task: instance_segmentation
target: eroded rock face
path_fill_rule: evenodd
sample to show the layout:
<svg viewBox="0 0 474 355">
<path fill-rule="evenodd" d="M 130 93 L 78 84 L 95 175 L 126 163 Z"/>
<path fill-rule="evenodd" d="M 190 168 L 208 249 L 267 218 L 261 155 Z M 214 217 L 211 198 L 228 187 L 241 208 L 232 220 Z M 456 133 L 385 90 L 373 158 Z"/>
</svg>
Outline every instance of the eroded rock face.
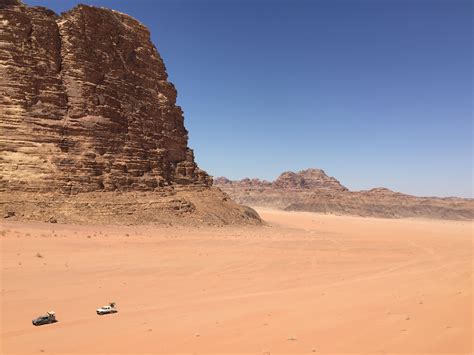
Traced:
<svg viewBox="0 0 474 355">
<path fill-rule="evenodd" d="M 164 186 L 181 185 L 211 186 L 211 178 L 195 164 L 192 150 L 187 147 L 188 136 L 183 121 L 183 111 L 176 104 L 176 89 L 168 80 L 163 61 L 150 39 L 148 29 L 130 16 L 111 10 L 81 5 L 59 16 L 46 8 L 26 6 L 16 0 L 0 0 L 0 191 L 60 192 L 70 194 L 95 191 L 122 191 L 153 190 Z"/>
<path fill-rule="evenodd" d="M 324 189 L 338 191 L 346 191 L 347 189 L 336 179 L 327 175 L 322 169 L 307 169 L 297 173 L 289 171 L 281 174 L 273 184 L 273 187 L 284 189 Z"/>
<path fill-rule="evenodd" d="M 235 201 L 253 206 L 259 206 L 276 208 L 293 211 L 305 211 L 325 213 L 390 218 L 419 217 L 428 218 L 462 220 L 471 220 L 474 216 L 474 199 L 452 198 L 420 197 L 407 195 L 384 188 L 376 188 L 366 191 L 350 191 L 335 178 L 327 176 L 322 169 L 308 169 L 298 172 L 283 172 L 274 182 L 268 182 L 257 179 L 245 179 L 237 181 L 232 181 L 222 177 L 215 179 L 214 184 L 229 194 Z"/>
<path fill-rule="evenodd" d="M 256 189 L 260 190 L 265 189 L 269 189 L 277 191 L 312 191 L 317 190 L 324 191 L 347 191 L 349 190 L 336 179 L 327 175 L 322 169 L 307 169 L 297 172 L 287 171 L 282 173 L 276 180 L 272 182 L 255 178 L 245 178 L 240 180 L 232 181 L 225 177 L 218 177 L 214 179 L 214 184 L 225 190 L 232 189 Z"/>
</svg>

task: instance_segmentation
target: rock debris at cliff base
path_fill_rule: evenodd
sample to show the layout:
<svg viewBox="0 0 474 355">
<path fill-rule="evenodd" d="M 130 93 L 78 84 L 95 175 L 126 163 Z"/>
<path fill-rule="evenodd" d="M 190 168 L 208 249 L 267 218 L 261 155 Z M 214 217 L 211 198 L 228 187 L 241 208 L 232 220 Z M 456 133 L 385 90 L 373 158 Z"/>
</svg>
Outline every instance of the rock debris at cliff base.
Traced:
<svg viewBox="0 0 474 355">
<path fill-rule="evenodd" d="M 30 7 L 17 0 L 0 0 L 0 206 L 8 218 L 42 220 L 52 214 L 54 220 L 80 222 L 88 220 L 96 222 L 138 223 L 159 222 L 166 218 L 199 221 L 209 212 L 211 224 L 248 223 L 250 215 L 257 224 L 260 218 L 225 198 L 219 190 L 211 188 L 212 178 L 195 164 L 193 151 L 188 147 L 188 133 L 184 125 L 183 111 L 176 103 L 177 91 L 168 78 L 163 60 L 150 39 L 150 33 L 144 25 L 125 14 L 109 9 L 80 5 L 60 15 L 43 7 Z M 138 197 L 138 191 L 149 195 Z"/>
</svg>

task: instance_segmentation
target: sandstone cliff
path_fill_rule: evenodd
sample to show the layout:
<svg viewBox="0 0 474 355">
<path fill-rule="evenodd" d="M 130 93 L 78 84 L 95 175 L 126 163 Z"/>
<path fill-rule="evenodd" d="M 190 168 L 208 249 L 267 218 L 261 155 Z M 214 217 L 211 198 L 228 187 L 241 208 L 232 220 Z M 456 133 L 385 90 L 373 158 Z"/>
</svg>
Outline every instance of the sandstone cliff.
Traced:
<svg viewBox="0 0 474 355">
<path fill-rule="evenodd" d="M 221 177 L 214 180 L 216 186 L 218 186 L 237 202 L 251 205 L 291 210 L 378 217 L 391 218 L 417 217 L 462 220 L 471 220 L 474 216 L 474 199 L 456 198 L 417 197 L 395 192 L 385 188 L 377 188 L 366 191 L 350 191 L 334 178 L 327 176 L 323 170 L 317 169 L 307 169 L 297 173 L 291 172 L 285 172 L 273 182 L 256 179 L 245 179 L 238 181 L 234 181 Z"/>
<path fill-rule="evenodd" d="M 150 39 L 150 33 L 144 25 L 129 16 L 113 10 L 81 5 L 59 16 L 44 7 L 29 7 L 17 0 L 0 0 L 0 189 L 4 209 L 12 209 L 6 205 L 10 199 L 22 196 L 24 201 L 30 200 L 26 193 L 35 193 L 35 198 L 51 201 L 45 194 L 70 195 L 107 192 L 122 193 L 142 191 L 172 194 L 187 188 L 224 198 L 211 188 L 212 179 L 195 164 L 193 152 L 188 146 L 188 134 L 183 121 L 183 110 L 176 104 L 177 90 L 168 80 L 164 63 Z M 231 205 L 232 210 L 240 210 L 237 206 Z"/>
<path fill-rule="evenodd" d="M 26 6 L 14 1 L 3 2 L 0 16 L 1 36 L 0 40 L 1 114 L 1 172 L 0 189 L 7 190 L 49 191 L 53 186 L 67 193 L 104 190 L 148 190 L 175 183 L 210 185 L 211 181 L 206 173 L 197 168 L 192 152 L 187 146 L 187 132 L 183 123 L 183 111 L 176 104 L 176 90 L 168 80 L 163 61 L 151 41 L 149 32 L 141 23 L 126 15 L 110 10 L 81 5 L 59 16 L 44 8 Z"/>
</svg>

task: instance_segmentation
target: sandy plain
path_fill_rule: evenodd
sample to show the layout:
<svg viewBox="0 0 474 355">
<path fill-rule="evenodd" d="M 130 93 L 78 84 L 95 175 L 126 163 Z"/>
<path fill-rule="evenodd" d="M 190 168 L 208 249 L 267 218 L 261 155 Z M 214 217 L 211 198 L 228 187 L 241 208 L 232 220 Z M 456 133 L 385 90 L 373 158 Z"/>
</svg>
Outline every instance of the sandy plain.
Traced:
<svg viewBox="0 0 474 355">
<path fill-rule="evenodd" d="M 302 212 L 288 212 L 258 209 L 268 225 L 261 227 L 198 228 L 142 226 L 117 227 L 109 226 L 80 226 L 40 223 L 16 223 L 3 221 L 1 227 L 1 354 L 26 353 L 130 353 L 246 353 L 263 354 L 286 353 L 368 353 L 417 354 L 440 353 L 470 354 L 473 350 L 473 226 L 472 222 L 420 220 L 394 220 L 324 215 Z M 49 310 L 55 310 L 59 323 L 38 327 L 32 326 L 31 319 Z M 95 309 L 109 301 L 118 302 L 118 314 L 97 317 Z"/>
</svg>

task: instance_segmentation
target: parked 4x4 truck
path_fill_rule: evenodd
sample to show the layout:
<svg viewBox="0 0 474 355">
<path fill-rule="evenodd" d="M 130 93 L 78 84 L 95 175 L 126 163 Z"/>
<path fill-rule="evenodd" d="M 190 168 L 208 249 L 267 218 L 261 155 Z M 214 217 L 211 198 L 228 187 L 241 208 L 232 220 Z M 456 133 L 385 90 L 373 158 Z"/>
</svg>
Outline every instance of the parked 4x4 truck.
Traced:
<svg viewBox="0 0 474 355">
<path fill-rule="evenodd" d="M 55 312 L 50 311 L 43 315 L 37 318 L 32 320 L 32 324 L 36 326 L 58 322 L 55 316 Z"/>
<path fill-rule="evenodd" d="M 97 309 L 96 312 L 99 315 L 103 315 L 107 314 L 116 313 L 118 312 L 116 308 L 116 305 L 113 301 L 112 303 L 108 303 L 110 304 L 106 306 L 103 306 Z"/>
</svg>

